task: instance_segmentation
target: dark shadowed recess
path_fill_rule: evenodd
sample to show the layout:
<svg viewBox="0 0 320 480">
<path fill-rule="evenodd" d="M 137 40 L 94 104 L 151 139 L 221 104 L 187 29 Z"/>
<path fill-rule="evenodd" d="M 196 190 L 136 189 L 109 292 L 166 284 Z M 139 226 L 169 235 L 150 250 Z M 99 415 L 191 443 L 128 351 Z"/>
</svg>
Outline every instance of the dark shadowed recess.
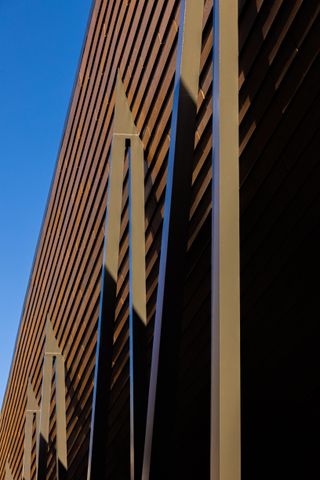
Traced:
<svg viewBox="0 0 320 480">
<path fill-rule="evenodd" d="M 240 73 L 244 78 L 240 91 L 241 271 L 242 423 L 242 475 L 244 480 L 302 478 L 318 478 L 320 473 L 317 438 L 320 427 L 320 321 L 318 277 L 320 264 L 319 244 L 320 240 L 320 131 L 320 43 L 319 2 L 249 2 L 244 5 L 240 18 Z M 244 38 L 245 25 L 253 21 L 252 31 Z"/>
</svg>

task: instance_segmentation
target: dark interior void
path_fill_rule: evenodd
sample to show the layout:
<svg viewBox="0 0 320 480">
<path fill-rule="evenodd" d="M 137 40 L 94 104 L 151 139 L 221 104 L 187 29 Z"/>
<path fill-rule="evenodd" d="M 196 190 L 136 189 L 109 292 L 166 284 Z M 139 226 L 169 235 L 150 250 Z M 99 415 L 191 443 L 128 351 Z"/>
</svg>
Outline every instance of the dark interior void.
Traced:
<svg viewBox="0 0 320 480">
<path fill-rule="evenodd" d="M 320 307 L 319 299 L 320 241 L 320 113 L 319 2 L 293 2 L 265 2 L 258 16 L 261 28 L 269 23 L 269 34 L 257 35 L 259 24 L 255 25 L 256 42 L 260 43 L 251 53 L 254 57 L 247 68 L 242 60 L 255 43 L 248 38 L 240 56 L 240 68 L 246 80 L 240 91 L 240 130 L 241 282 L 242 438 L 242 480 L 305 478 L 320 478 L 319 447 L 320 417 Z M 271 12 L 271 7 L 278 13 Z"/>
<path fill-rule="evenodd" d="M 163 462 L 167 465 L 167 470 L 162 478 L 179 479 L 209 479 L 210 475 L 210 401 L 211 327 L 210 323 L 211 313 L 211 245 L 210 241 L 211 233 L 211 215 L 209 215 L 200 231 L 197 239 L 193 244 L 187 255 L 187 277 L 185 287 L 184 314 L 182 324 L 181 341 L 179 348 L 177 389 L 175 393 L 176 399 L 172 398 L 175 410 L 174 421 L 172 427 L 172 440 L 170 456 L 170 461 Z"/>
<path fill-rule="evenodd" d="M 320 336 L 318 275 L 320 264 L 319 252 L 320 232 L 320 217 L 317 229 L 311 233 L 311 237 L 300 244 L 299 249 L 291 258 L 290 262 L 278 276 L 273 285 L 262 296 L 255 307 L 255 311 L 245 313 L 243 307 L 242 338 L 242 453 L 243 479 L 307 478 L 307 475 L 319 477 L 320 469 L 318 458 L 318 434 L 320 427 L 320 357 L 319 340 Z M 319 216 L 319 205 L 315 214 Z"/>
</svg>

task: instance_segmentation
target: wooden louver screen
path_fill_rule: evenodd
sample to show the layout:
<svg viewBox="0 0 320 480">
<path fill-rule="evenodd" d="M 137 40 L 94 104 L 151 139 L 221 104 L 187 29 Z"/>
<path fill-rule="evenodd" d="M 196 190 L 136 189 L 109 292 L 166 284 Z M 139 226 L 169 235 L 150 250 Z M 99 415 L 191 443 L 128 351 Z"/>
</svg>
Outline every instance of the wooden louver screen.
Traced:
<svg viewBox="0 0 320 480">
<path fill-rule="evenodd" d="M 129 221 L 130 283 L 129 306 L 130 332 L 130 450 L 131 480 L 164 479 L 167 468 L 163 459 L 170 450 L 170 433 L 173 417 L 171 403 L 177 384 L 176 346 L 179 342 L 183 287 L 181 280 L 184 271 L 191 191 L 194 144 L 200 64 L 203 2 L 196 0 L 182 0 L 171 130 L 171 134 L 162 238 L 150 383 L 146 375 L 146 296 L 144 184 L 144 148 L 129 105 L 119 71 L 117 81 L 109 180 L 98 333 L 89 453 L 88 480 L 98 480 L 105 466 L 105 439 L 108 434 L 107 415 L 111 384 L 114 321 L 116 305 L 124 160 L 127 154 L 129 162 Z M 239 410 L 239 329 L 238 302 L 239 284 L 238 259 L 239 244 L 238 231 L 238 202 L 237 137 L 235 133 L 237 102 L 235 97 L 237 74 L 236 68 L 231 71 L 232 81 L 228 83 L 226 66 L 237 50 L 236 37 L 236 8 L 233 0 L 223 5 L 217 0 L 215 4 L 215 107 L 214 130 L 215 148 L 213 166 L 214 185 L 212 267 L 213 300 L 212 385 L 211 470 L 213 479 L 222 480 L 226 479 L 229 423 L 227 419 L 232 418 L 234 439 L 229 456 L 233 457 L 232 480 L 240 479 Z M 39 423 L 37 454 L 37 480 L 46 480 L 52 375 L 55 371 L 57 443 L 57 479 L 62 480 L 68 470 L 67 449 L 64 358 L 48 320 L 44 358 L 40 415 L 31 385 L 29 390 L 25 432 L 24 480 L 30 480 L 31 435 L 34 419 Z M 222 36 L 227 37 L 228 17 L 235 31 L 227 47 Z M 228 238 L 225 226 L 231 212 L 233 239 Z M 225 293 L 229 282 L 233 284 L 230 301 Z M 231 196 L 226 203 L 231 178 Z M 228 258 L 232 259 L 234 268 L 229 269 Z M 228 126 L 225 118 L 229 116 L 232 120 Z M 224 382 L 231 371 L 231 381 Z M 222 398 L 229 399 L 222 406 Z M 229 141 L 232 148 L 225 146 Z"/>
</svg>

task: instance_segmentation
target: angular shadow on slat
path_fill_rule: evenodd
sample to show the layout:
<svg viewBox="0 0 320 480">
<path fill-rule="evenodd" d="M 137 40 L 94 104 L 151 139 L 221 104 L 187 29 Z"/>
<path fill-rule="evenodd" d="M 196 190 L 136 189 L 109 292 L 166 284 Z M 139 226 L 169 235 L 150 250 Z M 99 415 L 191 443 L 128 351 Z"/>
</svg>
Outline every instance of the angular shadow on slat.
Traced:
<svg viewBox="0 0 320 480">
<path fill-rule="evenodd" d="M 106 469 L 107 457 L 106 447 L 108 439 L 108 416 L 110 401 L 113 351 L 114 325 L 114 314 L 116 306 L 116 283 L 107 270 L 104 263 L 102 271 L 102 284 L 100 298 L 100 311 L 98 327 L 98 334 L 96 352 L 96 361 L 94 381 L 95 385 L 93 397 L 93 406 L 91 426 L 88 467 L 87 478 L 91 480 L 98 480 Z M 111 316 L 107 313 L 111 311 Z M 108 299 L 111 299 L 111 305 Z"/>
<path fill-rule="evenodd" d="M 177 132 L 171 132 L 171 140 L 174 144 L 175 160 L 169 160 L 163 231 L 162 236 L 159 279 L 158 288 L 152 365 L 149 395 L 148 418 L 145 458 L 145 476 L 148 469 L 152 480 L 178 478 L 208 478 L 210 461 L 210 361 L 209 359 L 207 374 L 203 376 L 203 371 L 197 369 L 199 363 L 191 361 L 207 355 L 210 359 L 210 312 L 202 320 L 208 341 L 202 351 L 204 345 L 202 339 L 199 348 L 192 341 L 193 332 L 197 332 L 197 314 L 188 319 L 188 310 L 184 310 L 187 274 L 190 267 L 187 263 L 187 248 L 192 185 L 194 136 L 195 129 L 188 119 L 195 117 L 197 107 L 184 84 L 180 82 L 179 104 L 174 104 L 173 115 L 177 115 Z M 196 380 L 197 376 L 203 378 L 199 386 Z M 188 343 L 193 346 L 190 351 L 184 346 Z M 207 265 L 210 272 L 210 257 Z"/>
<path fill-rule="evenodd" d="M 45 480 L 47 475 L 48 450 L 49 448 L 48 442 L 46 441 L 40 433 L 39 438 L 39 452 L 41 452 L 40 457 L 38 460 L 37 479 L 38 480 Z"/>
<path fill-rule="evenodd" d="M 43 437 L 40 433 L 39 444 L 40 450 L 43 454 L 39 461 L 39 466 L 37 474 L 37 480 L 46 480 L 47 476 L 47 468 L 49 444 Z M 60 460 L 56 459 L 55 461 L 57 477 L 56 476 L 57 480 L 65 480 L 68 478 L 67 474 L 67 470 Z M 55 448 L 54 449 L 54 453 L 56 453 Z"/>
<path fill-rule="evenodd" d="M 74 436 L 73 443 L 71 448 L 73 448 L 75 443 L 74 441 L 78 435 L 83 434 L 85 430 L 89 432 L 90 416 L 86 423 L 84 418 L 86 411 L 81 406 L 81 399 L 78 394 L 75 390 L 69 374 L 66 368 L 66 396 L 70 398 L 71 402 L 68 408 L 73 408 L 73 416 L 78 419 L 76 426 L 74 428 L 72 436 Z M 87 465 L 83 465 L 87 462 L 87 456 L 84 456 L 85 462 L 83 459 L 81 468 L 80 473 L 78 468 L 77 475 L 77 479 L 81 480 L 85 480 L 86 477 Z M 72 469 L 71 474 L 74 469 L 74 463 L 77 464 L 77 461 L 70 463 L 70 456 L 69 454 L 68 463 L 68 472 Z M 89 443 L 87 438 L 85 437 L 84 443 Z M 83 447 L 83 443 L 79 449 L 80 452 Z M 63 465 L 60 466 L 62 472 L 63 474 Z M 68 446 L 70 443 L 70 438 L 68 438 Z M 66 475 L 71 475 L 66 472 Z"/>
</svg>

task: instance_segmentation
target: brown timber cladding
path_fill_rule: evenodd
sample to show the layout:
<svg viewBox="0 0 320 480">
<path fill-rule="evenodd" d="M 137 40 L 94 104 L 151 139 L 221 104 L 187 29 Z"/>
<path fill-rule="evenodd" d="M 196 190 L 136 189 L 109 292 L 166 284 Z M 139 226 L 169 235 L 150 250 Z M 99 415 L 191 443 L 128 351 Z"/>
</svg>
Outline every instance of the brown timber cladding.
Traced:
<svg viewBox="0 0 320 480">
<path fill-rule="evenodd" d="M 69 478 L 82 479 L 86 477 L 100 287 L 106 201 L 117 70 L 121 73 L 131 110 L 145 148 L 147 305 L 149 337 L 149 358 L 151 351 L 168 152 L 180 0 L 97 0 L 94 6 L 38 248 L 26 300 L 16 349 L 0 421 L 0 480 L 5 479 L 5 465 L 8 460 L 15 479 L 21 478 L 27 383 L 30 376 L 37 398 L 40 402 L 45 326 L 47 316 L 51 318 L 58 341 L 66 360 L 67 418 Z M 314 143 L 319 130 L 319 1 L 246 0 L 239 2 L 239 91 L 241 238 L 242 325 L 246 328 L 242 341 L 246 348 L 242 361 L 245 367 L 256 362 L 256 319 L 265 306 L 261 300 L 283 264 L 271 264 L 272 255 L 294 254 L 299 242 L 284 252 L 279 248 L 279 239 L 287 237 L 275 222 L 306 183 L 305 177 L 295 173 L 295 166 Z M 179 384 L 175 458 L 178 466 L 183 460 L 191 478 L 209 478 L 210 304 L 212 63 L 212 0 L 205 0 L 200 81 L 188 253 L 185 281 L 185 303 Z M 109 416 L 109 431 L 106 460 L 106 478 L 129 478 L 128 250 L 127 165 L 125 171 L 117 305 L 115 325 L 112 393 Z M 55 436 L 54 405 L 52 400 L 51 437 L 53 441 L 48 462 L 48 478 L 55 478 L 53 445 Z M 243 418 L 248 420 L 254 406 L 245 394 L 243 398 Z M 246 429 L 250 448 L 254 448 L 255 428 Z M 316 169 L 315 160 L 310 162 L 306 174 L 313 175 Z M 242 380 L 249 393 L 253 375 Z M 319 201 L 314 186 L 313 197 L 303 204 Z M 290 232 L 296 227 L 293 219 L 288 228 Z M 192 455 L 196 443 L 198 455 Z M 35 461 L 33 457 L 33 479 L 35 475 Z M 267 243 L 269 257 L 264 255 Z"/>
<path fill-rule="evenodd" d="M 109 159 L 112 134 L 116 73 L 120 69 L 130 106 L 144 145 L 147 166 L 146 181 L 146 229 L 147 303 L 150 345 L 151 349 L 167 160 L 169 141 L 179 15 L 179 1 L 129 1 L 95 1 L 95 3 L 49 202 L 25 307 L 10 380 L 2 412 L 0 451 L 0 479 L 4 478 L 5 462 L 9 461 L 14 477 L 20 478 L 23 452 L 23 434 L 27 381 L 30 375 L 37 397 L 40 401 L 45 322 L 48 315 L 51 320 L 66 361 L 69 478 L 85 478 L 86 474 L 98 313 Z M 210 357 L 210 264 L 211 160 L 212 2 L 208 1 L 205 8 L 198 128 L 196 138 L 193 197 L 190 218 L 189 262 L 186 277 L 185 326 L 186 334 L 181 349 L 181 357 L 194 341 L 205 354 L 188 359 L 198 364 L 198 371 L 204 373 L 196 378 L 181 377 L 181 391 L 190 389 L 190 383 L 197 380 L 200 392 L 205 385 L 209 393 Z M 106 469 L 108 478 L 128 478 L 129 458 L 128 283 L 128 233 L 127 178 L 125 173 L 119 269 L 112 393 L 110 412 L 109 454 Z M 55 478 L 53 451 L 48 460 L 48 478 Z M 54 405 L 52 401 L 51 438 L 55 439 Z M 196 314 L 199 322 L 190 336 L 190 322 Z M 209 415 L 209 400 L 204 412 Z M 204 452 L 209 457 L 208 442 Z M 184 405 L 185 413 L 190 406 Z"/>
</svg>

